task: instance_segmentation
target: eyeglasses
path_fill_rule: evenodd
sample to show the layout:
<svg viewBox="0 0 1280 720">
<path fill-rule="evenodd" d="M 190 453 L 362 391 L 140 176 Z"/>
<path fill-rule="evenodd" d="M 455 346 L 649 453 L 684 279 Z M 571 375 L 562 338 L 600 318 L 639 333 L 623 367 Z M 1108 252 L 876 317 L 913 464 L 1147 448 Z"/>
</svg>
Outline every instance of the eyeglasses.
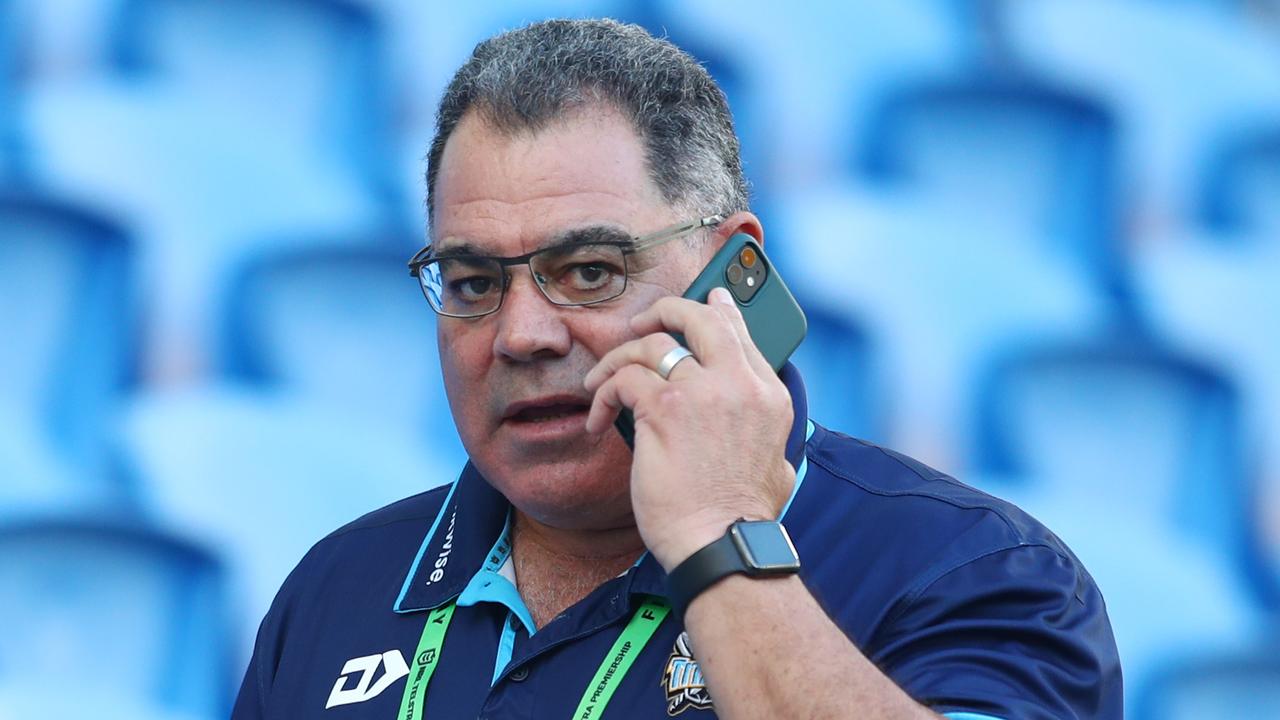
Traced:
<svg viewBox="0 0 1280 720">
<path fill-rule="evenodd" d="M 410 274 L 417 278 L 428 303 L 437 314 L 458 318 L 475 318 L 496 312 L 501 306 L 511 282 L 507 267 L 527 264 L 535 284 L 551 303 L 562 306 L 578 306 L 598 304 L 619 297 L 626 290 L 628 273 L 627 260 L 629 256 L 722 222 L 724 216 L 716 215 L 673 226 L 642 236 L 612 241 L 580 241 L 551 246 L 521 256 L 504 258 L 446 251 L 440 255 L 434 255 L 430 244 L 417 253 L 408 263 Z"/>
</svg>

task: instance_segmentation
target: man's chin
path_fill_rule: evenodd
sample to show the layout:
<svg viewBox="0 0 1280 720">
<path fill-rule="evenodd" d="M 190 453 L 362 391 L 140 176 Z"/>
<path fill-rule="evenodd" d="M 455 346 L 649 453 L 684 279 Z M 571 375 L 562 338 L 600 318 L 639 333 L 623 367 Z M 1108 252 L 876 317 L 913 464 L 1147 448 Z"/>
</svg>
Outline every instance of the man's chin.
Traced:
<svg viewBox="0 0 1280 720">
<path fill-rule="evenodd" d="M 551 511 L 576 513 L 576 506 L 588 506 L 598 503 L 615 503 L 620 496 L 628 495 L 631 455 L 621 438 L 588 434 L 584 433 L 570 441 L 544 442 L 508 441 L 500 431 L 489 439 L 484 450 L 472 455 L 473 462 L 490 483 L 523 511 L 535 516 Z"/>
</svg>

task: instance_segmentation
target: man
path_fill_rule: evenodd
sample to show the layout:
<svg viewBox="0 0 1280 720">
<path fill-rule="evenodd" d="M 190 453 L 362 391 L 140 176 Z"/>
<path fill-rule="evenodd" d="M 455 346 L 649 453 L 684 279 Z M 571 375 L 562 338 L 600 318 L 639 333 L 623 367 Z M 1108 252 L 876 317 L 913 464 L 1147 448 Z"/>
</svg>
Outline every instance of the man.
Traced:
<svg viewBox="0 0 1280 720">
<path fill-rule="evenodd" d="M 456 482 L 378 510 L 320 541 L 287 580 L 262 625 L 234 718 L 656 718 L 661 717 L 1120 718 L 1120 671 L 1102 598 L 1086 571 L 1055 537 L 1018 510 L 892 452 L 825 430 L 808 420 L 802 384 L 794 367 L 776 375 L 751 343 L 737 306 L 720 290 L 705 305 L 678 297 L 717 249 L 736 232 L 764 241 L 763 227 L 748 210 L 737 142 L 724 98 L 704 70 L 679 50 L 632 27 L 606 21 L 554 21 L 501 35 L 480 45 L 446 90 L 428 160 L 427 185 L 431 244 L 410 263 L 438 317 L 439 350 L 453 417 L 471 461 Z M 612 426 L 622 407 L 634 412 L 634 454 Z M 692 355 L 681 353 L 669 332 L 682 334 Z M 797 565 L 777 518 L 795 542 Z"/>
</svg>

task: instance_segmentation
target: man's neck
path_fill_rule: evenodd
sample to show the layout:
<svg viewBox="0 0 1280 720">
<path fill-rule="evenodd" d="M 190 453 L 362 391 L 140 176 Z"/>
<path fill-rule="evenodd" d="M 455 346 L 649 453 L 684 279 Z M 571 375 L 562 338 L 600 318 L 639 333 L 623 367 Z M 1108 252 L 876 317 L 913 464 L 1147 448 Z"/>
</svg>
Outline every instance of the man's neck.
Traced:
<svg viewBox="0 0 1280 720">
<path fill-rule="evenodd" d="M 567 530 L 544 525 L 515 509 L 512 533 L 513 552 L 518 588 L 537 626 L 541 628 L 563 611 L 580 600 L 601 584 L 623 572 L 632 565 L 645 549 L 636 526 L 604 530 Z"/>
</svg>

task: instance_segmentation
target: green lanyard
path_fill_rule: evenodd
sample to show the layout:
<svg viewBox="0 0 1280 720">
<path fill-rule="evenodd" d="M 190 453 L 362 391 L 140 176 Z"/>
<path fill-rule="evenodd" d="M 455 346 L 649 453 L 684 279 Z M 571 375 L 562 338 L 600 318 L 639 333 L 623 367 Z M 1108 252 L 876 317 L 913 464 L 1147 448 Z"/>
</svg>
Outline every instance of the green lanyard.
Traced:
<svg viewBox="0 0 1280 720">
<path fill-rule="evenodd" d="M 573 720 L 593 720 L 600 717 L 620 683 L 642 650 L 670 611 L 667 604 L 650 599 L 641 605 L 613 645 L 589 684 L 573 716 Z M 454 613 L 455 604 L 451 602 L 430 612 L 417 648 L 397 720 L 422 720 L 425 690 L 437 666 L 445 635 Z"/>
<path fill-rule="evenodd" d="M 430 612 L 417 648 L 406 686 L 397 720 L 421 720 L 425 701 L 426 688 L 437 666 L 445 634 L 452 619 L 456 605 L 451 602 L 446 605 L 435 609 Z"/>
<path fill-rule="evenodd" d="M 666 604 L 649 599 L 638 609 L 611 648 L 585 691 L 571 720 L 590 720 L 600 717 L 613 695 L 619 683 L 633 664 L 636 657 L 651 638 L 670 610 Z"/>
</svg>

